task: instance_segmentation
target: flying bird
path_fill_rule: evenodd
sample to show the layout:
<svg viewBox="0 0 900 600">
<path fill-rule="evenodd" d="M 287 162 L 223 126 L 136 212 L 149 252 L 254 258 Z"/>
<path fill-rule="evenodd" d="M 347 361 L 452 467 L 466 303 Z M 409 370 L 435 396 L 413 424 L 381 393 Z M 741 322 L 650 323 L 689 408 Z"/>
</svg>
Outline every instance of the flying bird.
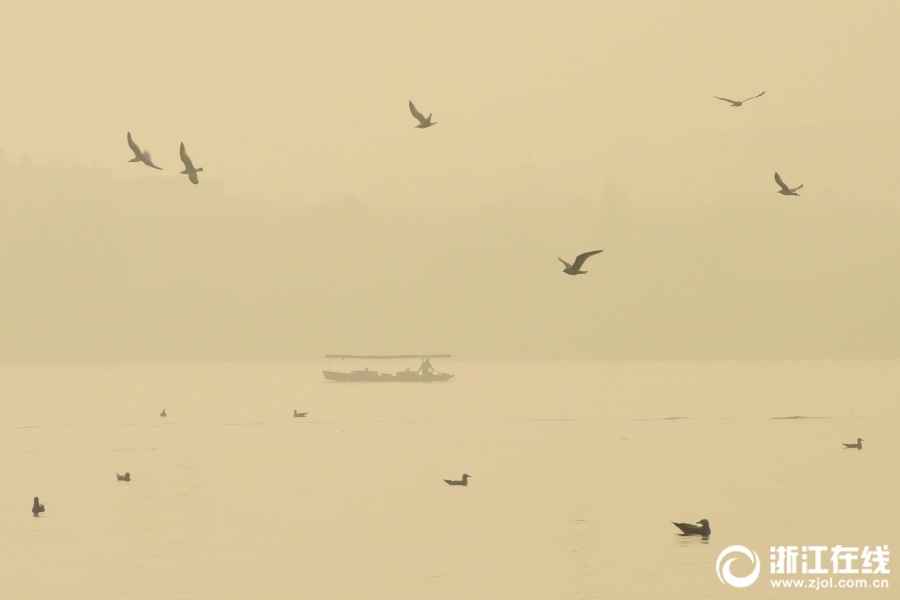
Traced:
<svg viewBox="0 0 900 600">
<path fill-rule="evenodd" d="M 301 417 L 306 417 L 308 413 L 309 412 L 305 412 L 301 413 L 295 410 L 294 411 L 294 415 L 292 415 L 296 418 Z"/>
<path fill-rule="evenodd" d="M 472 476 L 467 474 L 463 474 L 461 480 L 450 480 L 446 479 L 444 480 L 448 485 L 455 486 L 467 486 L 467 479 Z"/>
<path fill-rule="evenodd" d="M 167 414 L 165 409 L 163 409 L 163 410 L 160 414 L 161 417 L 167 417 Z"/>
<path fill-rule="evenodd" d="M 186 169 L 179 174 L 186 174 L 189 176 L 189 180 L 194 184 L 198 184 L 199 182 L 197 175 L 198 172 L 202 172 L 203 168 L 196 169 L 193 165 L 191 160 L 186 151 L 184 143 L 182 141 L 180 148 L 180 157 Z"/>
<path fill-rule="evenodd" d="M 858 438 L 856 444 L 850 444 L 844 443 L 845 449 L 857 449 L 861 450 L 862 448 L 862 443 L 863 439 L 859 438 Z"/>
<path fill-rule="evenodd" d="M 570 264 L 559 257 L 558 258 L 565 266 L 564 272 L 570 275 L 584 274 L 588 272 L 579 270 L 589 257 L 602 252 L 604 250 L 598 250 L 581 254 L 576 257 L 574 264 Z"/>
<path fill-rule="evenodd" d="M 34 516 L 38 516 L 40 512 L 41 513 L 45 511 L 44 505 L 40 504 L 38 497 L 34 497 L 34 501 L 32 511 Z"/>
<path fill-rule="evenodd" d="M 124 481 L 129 482 L 131 481 L 130 474 L 131 473 L 127 472 L 123 475 L 119 475 L 117 472 L 117 480 L 120 481 Z"/>
<path fill-rule="evenodd" d="M 418 111 L 412 101 L 409 101 L 409 107 L 412 114 L 420 123 L 415 127 L 424 129 L 437 124 L 437 122 L 432 122 L 432 113 L 426 119 L 423 114 Z"/>
<path fill-rule="evenodd" d="M 751 97 L 743 100 L 737 101 L 725 98 L 713 96 L 715 98 L 720 100 L 725 101 L 730 103 L 732 107 L 740 107 L 744 103 L 755 98 L 757 98 L 765 94 L 765 90 L 763 92 L 756 96 Z"/>
<path fill-rule="evenodd" d="M 130 148 L 134 153 L 135 157 L 127 162 L 141 162 L 152 168 L 159 170 L 163 170 L 154 164 L 153 164 L 150 153 L 146 150 L 142 151 L 138 145 L 133 140 L 129 131 L 127 134 L 127 141 Z"/>
<path fill-rule="evenodd" d="M 781 188 L 777 193 L 784 195 L 800 196 L 795 192 L 802 188 L 803 184 L 795 188 L 789 188 L 784 182 L 778 173 L 776 172 L 774 177 L 776 182 Z"/>
<path fill-rule="evenodd" d="M 677 523 L 673 522 L 673 524 L 681 530 L 683 535 L 699 535 L 703 537 L 709 537 L 711 532 L 708 520 L 702 519 L 695 524 Z"/>
</svg>

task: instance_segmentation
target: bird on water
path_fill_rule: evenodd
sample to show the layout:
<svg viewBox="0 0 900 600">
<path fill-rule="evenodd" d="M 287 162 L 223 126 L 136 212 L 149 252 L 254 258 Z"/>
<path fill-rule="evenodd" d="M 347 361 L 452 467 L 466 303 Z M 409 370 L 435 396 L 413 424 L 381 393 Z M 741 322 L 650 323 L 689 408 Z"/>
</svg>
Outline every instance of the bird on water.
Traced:
<svg viewBox="0 0 900 600">
<path fill-rule="evenodd" d="M 858 437 L 857 442 L 858 443 L 852 444 L 850 444 L 844 443 L 845 449 L 857 449 L 861 450 L 862 448 L 862 443 L 864 440 Z"/>
<path fill-rule="evenodd" d="M 698 535 L 704 537 L 709 537 L 711 532 L 709 521 L 705 519 L 702 519 L 695 524 L 679 523 L 672 523 L 681 530 L 683 535 L 689 536 L 690 535 Z"/>
<path fill-rule="evenodd" d="M 184 171 L 180 172 L 180 174 L 187 174 L 190 181 L 194 184 L 198 184 L 199 180 L 197 176 L 197 172 L 202 172 L 204 168 L 195 168 L 191 160 L 186 151 L 183 141 L 180 146 L 180 157 L 185 167 Z"/>
<path fill-rule="evenodd" d="M 781 188 L 777 193 L 784 195 L 799 196 L 796 192 L 803 187 L 803 184 L 795 188 L 789 188 L 784 182 L 780 176 L 776 171 L 774 177 L 776 182 Z"/>
<path fill-rule="evenodd" d="M 432 122 L 432 113 L 426 119 L 423 114 L 417 110 L 414 104 L 409 100 L 409 108 L 413 116 L 419 121 L 419 125 L 416 126 L 416 128 L 427 128 L 437 124 L 437 122 Z"/>
<path fill-rule="evenodd" d="M 45 511 L 44 505 L 40 504 L 38 497 L 34 497 L 34 501 L 32 511 L 35 517 L 37 516 Z"/>
<path fill-rule="evenodd" d="M 164 408 L 160 414 L 161 417 L 167 417 L 167 414 L 165 409 Z"/>
<path fill-rule="evenodd" d="M 732 100 L 725 98 L 713 96 L 714 98 L 725 101 L 730 103 L 732 107 L 740 107 L 744 103 L 748 101 L 759 97 L 765 94 L 765 91 L 764 91 L 756 96 L 755 96 L 742 100 L 738 101 Z"/>
<path fill-rule="evenodd" d="M 136 156 L 127 162 L 141 162 L 150 167 L 159 170 L 163 170 L 154 164 L 153 164 L 150 153 L 146 150 L 142 151 L 138 145 L 133 140 L 129 131 L 126 138 L 129 146 Z"/>
<path fill-rule="evenodd" d="M 128 472 L 127 472 L 123 475 L 119 475 L 117 472 L 117 480 L 120 481 L 127 481 L 125 482 L 131 481 L 130 473 Z"/>
<path fill-rule="evenodd" d="M 306 417 L 308 413 L 308 412 L 299 413 L 298 411 L 294 410 L 294 415 L 292 415 L 296 418 L 301 417 Z"/>
<path fill-rule="evenodd" d="M 467 486 L 467 479 L 472 476 L 467 474 L 463 474 L 461 480 L 450 480 L 446 479 L 444 480 L 448 485 L 457 486 Z"/>
<path fill-rule="evenodd" d="M 557 258 L 565 265 L 564 272 L 570 275 L 584 274 L 588 272 L 580 270 L 583 265 L 588 258 L 603 251 L 602 249 L 581 254 L 576 257 L 574 264 L 570 264 L 559 257 Z"/>
</svg>

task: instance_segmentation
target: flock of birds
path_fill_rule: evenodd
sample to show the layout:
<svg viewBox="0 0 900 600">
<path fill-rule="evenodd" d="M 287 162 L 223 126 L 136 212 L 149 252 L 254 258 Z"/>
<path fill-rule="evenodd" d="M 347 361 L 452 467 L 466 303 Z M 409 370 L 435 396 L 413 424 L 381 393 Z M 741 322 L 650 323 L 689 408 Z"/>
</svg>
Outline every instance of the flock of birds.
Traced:
<svg viewBox="0 0 900 600">
<path fill-rule="evenodd" d="M 581 268 L 587 259 L 592 256 L 603 251 L 597 250 L 583 253 L 577 256 L 574 263 L 571 264 L 561 258 L 557 258 L 565 265 L 563 272 L 569 275 L 587 274 L 587 271 L 582 271 Z M 427 118 L 419 111 L 411 100 L 409 102 L 409 108 L 412 115 L 419 123 L 415 128 L 425 129 L 438 123 L 432 121 L 432 115 L 430 112 Z M 803 187 L 803 184 L 794 188 L 790 188 L 783 180 L 779 174 L 775 172 L 774 178 L 780 189 L 777 193 L 788 196 L 799 196 L 797 191 Z M 750 100 L 764 96 L 765 90 L 759 94 L 743 100 L 735 100 L 714 96 L 713 97 L 729 103 L 733 107 L 740 107 Z"/>
<path fill-rule="evenodd" d="M 32 509 L 33 516 L 37 517 L 45 511 L 45 506 L 39 502 L 39 497 L 34 497 Z M 448 485 L 457 486 L 468 486 L 468 480 L 471 476 L 467 474 L 463 474 L 461 480 L 444 480 Z M 117 481 L 131 482 L 131 477 L 130 472 L 127 472 L 123 475 L 116 473 Z M 302 418 L 307 416 L 309 412 L 299 412 L 294 408 L 293 415 L 294 418 Z M 160 417 L 164 418 L 168 416 L 165 408 L 160 412 Z"/>
<path fill-rule="evenodd" d="M 695 524 L 672 522 L 686 536 L 700 536 L 707 539 L 712 533 L 708 519 L 702 519 Z M 563 272 L 572 276 L 588 273 L 581 269 L 588 258 L 604 251 L 596 250 L 579 254 L 571 264 L 561 258 L 557 258 L 564 266 Z M 150 151 L 141 149 L 128 131 L 127 142 L 135 157 L 127 162 L 140 162 L 151 168 L 158 170 L 163 170 L 153 163 Z M 199 183 L 198 173 L 203 171 L 203 168 L 195 168 L 182 141 L 180 148 L 180 157 L 185 169 L 179 174 L 185 174 L 194 185 Z M 419 129 L 425 129 L 438 124 L 432 120 L 432 112 L 426 118 L 410 99 L 409 110 L 418 123 L 415 127 Z M 789 187 L 776 171 L 774 177 L 779 189 L 777 193 L 787 196 L 799 196 L 798 192 L 804 185 L 793 188 Z M 740 107 L 750 100 L 764 96 L 765 90 L 759 94 L 742 100 L 736 100 L 715 96 L 714 98 L 727 102 L 733 107 Z M 470 475 L 464 473 L 460 480 L 443 480 L 450 486 L 467 486 Z M 35 518 L 45 511 L 44 505 L 39 503 L 39 498 L 35 496 L 32 511 Z M 862 439 L 858 438 L 855 444 L 844 443 L 845 449 L 862 449 Z M 123 475 L 116 474 L 118 481 L 131 481 L 130 472 Z M 306 417 L 308 413 L 294 410 L 294 418 Z M 159 416 L 167 417 L 166 409 L 163 409 Z"/>
<path fill-rule="evenodd" d="M 151 155 L 146 149 L 142 150 L 133 139 L 129 131 L 127 137 L 128 144 L 135 156 L 128 162 L 140 162 L 153 169 L 163 170 L 153 163 Z M 584 253 L 577 256 L 573 265 L 561 258 L 557 258 L 565 265 L 563 272 L 570 275 L 586 274 L 588 272 L 580 270 L 587 258 L 603 251 L 597 250 Z M 203 168 L 195 168 L 182 142 L 180 146 L 180 156 L 185 168 L 180 174 L 186 174 L 193 184 L 199 184 L 198 172 L 203 172 Z M 411 114 L 418 122 L 415 128 L 424 129 L 434 126 L 438 123 L 432 120 L 433 114 L 429 113 L 428 117 L 418 110 L 411 99 L 408 104 Z M 800 196 L 797 192 L 804 184 L 791 189 L 783 180 L 779 174 L 775 172 L 775 180 L 780 188 L 777 193 L 788 196 Z M 750 100 L 764 96 L 765 90 L 759 94 L 743 100 L 735 100 L 714 96 L 714 98 L 727 102 L 733 107 L 740 107 Z"/>
<path fill-rule="evenodd" d="M 681 531 L 683 536 L 699 536 L 705 539 L 709 538 L 712 533 L 708 519 L 702 519 L 695 524 L 672 522 Z M 444 479 L 445 483 L 451 486 L 468 486 L 468 479 L 473 477 L 465 472 L 459 480 Z M 39 502 L 39 497 L 34 497 L 32 512 L 35 517 L 46 511 L 44 505 Z M 861 450 L 864 439 L 858 438 L 855 444 L 844 443 L 845 449 L 856 449 Z M 597 252 L 593 252 L 577 257 L 574 269 L 577 270 L 587 257 Z M 122 475 L 116 473 L 117 481 L 131 482 L 130 471 Z M 308 412 L 299 413 L 295 408 L 293 418 L 307 417 Z M 167 411 L 163 409 L 159 417 L 167 417 Z"/>
<path fill-rule="evenodd" d="M 142 151 L 140 147 L 134 141 L 130 132 L 127 132 L 127 140 L 129 147 L 134 154 L 134 158 L 127 162 L 140 162 L 156 170 L 164 170 L 153 163 L 151 155 L 146 149 Z M 180 174 L 186 174 L 193 184 L 199 184 L 199 180 L 197 173 L 202 172 L 204 168 L 195 168 L 186 150 L 183 141 L 180 146 L 180 156 L 185 168 Z"/>
</svg>

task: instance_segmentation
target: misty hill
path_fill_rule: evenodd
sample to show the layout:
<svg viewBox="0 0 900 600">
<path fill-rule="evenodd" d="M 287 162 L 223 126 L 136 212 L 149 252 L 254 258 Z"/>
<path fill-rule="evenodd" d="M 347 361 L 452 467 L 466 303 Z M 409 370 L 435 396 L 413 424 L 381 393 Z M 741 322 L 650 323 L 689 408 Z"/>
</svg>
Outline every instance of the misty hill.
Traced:
<svg viewBox="0 0 900 600">
<path fill-rule="evenodd" d="M 840 124 L 815 135 L 824 165 L 792 157 L 789 147 L 774 165 L 762 146 L 779 142 L 776 130 L 654 145 L 620 141 L 605 168 L 528 166 L 516 169 L 454 168 L 438 173 L 429 184 L 420 171 L 390 174 L 354 190 L 358 195 L 321 197 L 315 202 L 273 203 L 227 197 L 222 181 L 206 177 L 198 187 L 170 174 L 118 179 L 102 169 L 46 168 L 0 161 L 0 311 L 0 361 L 271 360 L 320 357 L 326 353 L 450 352 L 464 358 L 895 358 L 900 356 L 900 248 L 894 175 L 880 149 L 892 132 Z M 827 161 L 829 147 L 850 141 L 861 164 L 869 153 L 882 157 L 859 190 L 848 184 L 856 179 Z M 570 261 L 577 253 L 605 249 L 586 263 L 587 276 L 562 275 L 558 255 Z M 791 184 L 806 183 L 801 199 L 775 195 L 774 168 L 780 169 Z"/>
</svg>

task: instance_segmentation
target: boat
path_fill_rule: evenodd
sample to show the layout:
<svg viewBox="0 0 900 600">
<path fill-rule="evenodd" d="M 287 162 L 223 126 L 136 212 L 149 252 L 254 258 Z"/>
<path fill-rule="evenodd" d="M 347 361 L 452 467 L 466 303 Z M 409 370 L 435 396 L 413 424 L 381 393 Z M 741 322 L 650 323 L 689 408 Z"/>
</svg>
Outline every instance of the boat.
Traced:
<svg viewBox="0 0 900 600">
<path fill-rule="evenodd" d="M 445 382 L 451 379 L 455 375 L 435 371 L 431 365 L 430 358 L 450 358 L 450 355 L 393 355 L 389 356 L 375 355 L 362 356 L 358 355 L 325 355 L 329 362 L 328 368 L 322 372 L 326 380 L 340 382 Z M 404 371 L 398 371 L 394 373 L 383 373 L 365 368 L 361 370 L 353 370 L 349 372 L 331 371 L 331 359 L 352 359 L 373 360 L 396 359 L 417 359 L 422 361 L 418 369 L 412 371 L 409 367 Z"/>
</svg>

